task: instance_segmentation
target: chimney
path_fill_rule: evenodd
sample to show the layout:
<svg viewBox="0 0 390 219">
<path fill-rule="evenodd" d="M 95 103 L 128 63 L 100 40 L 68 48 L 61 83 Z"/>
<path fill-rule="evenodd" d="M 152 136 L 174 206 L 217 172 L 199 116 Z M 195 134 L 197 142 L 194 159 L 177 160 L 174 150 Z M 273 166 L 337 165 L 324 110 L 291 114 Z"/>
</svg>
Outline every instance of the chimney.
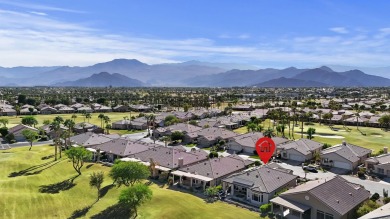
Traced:
<svg viewBox="0 0 390 219">
<path fill-rule="evenodd" d="M 178 158 L 178 163 L 179 169 L 181 166 L 182 168 L 184 164 L 183 159 L 184 158 Z"/>
<path fill-rule="evenodd" d="M 343 146 L 347 146 L 345 145 L 347 144 L 345 140 L 343 140 L 342 143 Z"/>
<path fill-rule="evenodd" d="M 385 147 L 383 148 L 384 154 L 388 154 L 388 147 Z"/>
</svg>

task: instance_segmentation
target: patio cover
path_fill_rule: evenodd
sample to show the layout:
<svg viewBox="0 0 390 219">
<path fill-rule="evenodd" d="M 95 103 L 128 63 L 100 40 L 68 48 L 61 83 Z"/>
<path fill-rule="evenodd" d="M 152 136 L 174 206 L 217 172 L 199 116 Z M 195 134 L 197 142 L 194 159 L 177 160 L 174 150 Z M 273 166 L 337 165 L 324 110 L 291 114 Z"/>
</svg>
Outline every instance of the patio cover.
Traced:
<svg viewBox="0 0 390 219">
<path fill-rule="evenodd" d="M 172 172 L 173 175 L 182 176 L 198 179 L 199 180 L 208 182 L 214 180 L 211 178 L 200 175 L 190 173 L 177 170 Z"/>
<path fill-rule="evenodd" d="M 137 162 L 141 163 L 146 166 L 150 166 L 150 163 L 148 162 L 144 162 L 138 159 L 134 158 L 124 157 L 126 158 L 122 158 L 119 160 L 127 162 Z M 164 171 L 166 172 L 171 170 L 172 169 L 168 168 L 161 166 L 157 166 L 159 165 L 155 166 L 155 168 L 159 170 Z"/>
<path fill-rule="evenodd" d="M 307 210 L 311 208 L 311 207 L 297 202 L 291 201 L 285 199 L 280 197 L 273 198 L 275 199 L 270 200 L 270 202 L 292 209 L 301 213 L 303 213 Z"/>
</svg>

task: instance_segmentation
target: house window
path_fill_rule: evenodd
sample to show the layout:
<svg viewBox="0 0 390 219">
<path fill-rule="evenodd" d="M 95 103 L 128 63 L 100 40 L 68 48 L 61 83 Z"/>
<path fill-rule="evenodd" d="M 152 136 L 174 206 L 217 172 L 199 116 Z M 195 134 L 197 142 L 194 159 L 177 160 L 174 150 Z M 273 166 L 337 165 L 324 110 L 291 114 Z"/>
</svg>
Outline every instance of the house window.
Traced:
<svg viewBox="0 0 390 219">
<path fill-rule="evenodd" d="M 300 218 L 300 214 L 301 216 L 300 212 L 292 210 L 291 209 L 291 214 L 296 217 L 299 218 Z"/>
<path fill-rule="evenodd" d="M 254 201 L 262 203 L 263 201 L 263 196 L 264 195 L 260 194 L 253 193 L 252 196 L 252 200 L 254 200 Z"/>
<path fill-rule="evenodd" d="M 333 219 L 333 215 L 331 214 L 329 214 L 319 210 L 317 210 L 317 219 Z"/>
<path fill-rule="evenodd" d="M 324 158 L 326 159 L 323 159 L 324 164 L 325 163 L 329 163 L 329 159 L 328 158 Z"/>
<path fill-rule="evenodd" d="M 384 175 L 384 169 L 382 168 L 378 168 L 378 173 Z"/>
<path fill-rule="evenodd" d="M 282 153 L 283 157 L 287 158 L 287 154 L 288 153 L 284 152 Z"/>
</svg>

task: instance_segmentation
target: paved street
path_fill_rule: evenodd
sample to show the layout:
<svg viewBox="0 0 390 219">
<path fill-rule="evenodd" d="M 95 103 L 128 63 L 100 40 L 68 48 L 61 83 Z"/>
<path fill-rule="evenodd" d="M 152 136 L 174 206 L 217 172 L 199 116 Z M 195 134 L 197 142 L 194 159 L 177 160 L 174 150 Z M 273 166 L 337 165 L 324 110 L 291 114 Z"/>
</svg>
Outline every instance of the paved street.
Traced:
<svg viewBox="0 0 390 219">
<path fill-rule="evenodd" d="M 355 177 L 344 175 L 342 177 L 352 183 L 361 184 L 359 185 L 365 186 L 363 187 L 371 192 L 371 194 L 377 193 L 381 196 L 383 196 L 383 189 L 389 190 L 390 192 L 390 183 L 389 183 L 383 181 L 377 182 L 369 180 L 366 180 Z"/>
<path fill-rule="evenodd" d="M 12 148 L 19 147 L 30 146 L 30 143 L 28 142 L 17 142 L 19 143 L 10 144 L 8 145 Z M 33 146 L 39 146 L 51 144 L 54 142 L 51 139 L 50 141 L 46 141 L 38 142 L 33 143 Z"/>
</svg>

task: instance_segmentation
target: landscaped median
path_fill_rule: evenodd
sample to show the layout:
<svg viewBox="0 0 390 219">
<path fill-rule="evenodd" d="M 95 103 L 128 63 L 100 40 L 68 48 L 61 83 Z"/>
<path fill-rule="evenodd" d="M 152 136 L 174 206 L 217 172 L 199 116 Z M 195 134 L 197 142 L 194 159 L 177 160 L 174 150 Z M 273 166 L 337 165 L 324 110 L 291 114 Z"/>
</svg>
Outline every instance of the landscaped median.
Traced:
<svg viewBox="0 0 390 219">
<path fill-rule="evenodd" d="M 125 187 L 113 187 L 111 179 L 108 175 L 110 168 L 97 163 L 86 163 L 82 169 L 80 177 L 74 170 L 70 161 L 66 158 L 64 152 L 62 158 L 55 162 L 51 155 L 55 152 L 52 146 L 33 147 L 30 152 L 27 147 L 23 147 L 0 151 L 0 197 L 0 210 L 0 218 L 116 218 L 130 217 L 117 205 L 119 194 Z M 212 203 L 208 203 L 204 200 L 192 194 L 172 190 L 152 183 L 151 187 L 153 194 L 152 200 L 143 205 L 138 211 L 139 218 L 260 218 L 259 213 L 253 212 L 219 201 Z M 92 172 L 103 171 L 106 177 L 102 186 L 102 197 L 96 203 L 96 189 L 90 187 L 89 178 Z"/>
</svg>

